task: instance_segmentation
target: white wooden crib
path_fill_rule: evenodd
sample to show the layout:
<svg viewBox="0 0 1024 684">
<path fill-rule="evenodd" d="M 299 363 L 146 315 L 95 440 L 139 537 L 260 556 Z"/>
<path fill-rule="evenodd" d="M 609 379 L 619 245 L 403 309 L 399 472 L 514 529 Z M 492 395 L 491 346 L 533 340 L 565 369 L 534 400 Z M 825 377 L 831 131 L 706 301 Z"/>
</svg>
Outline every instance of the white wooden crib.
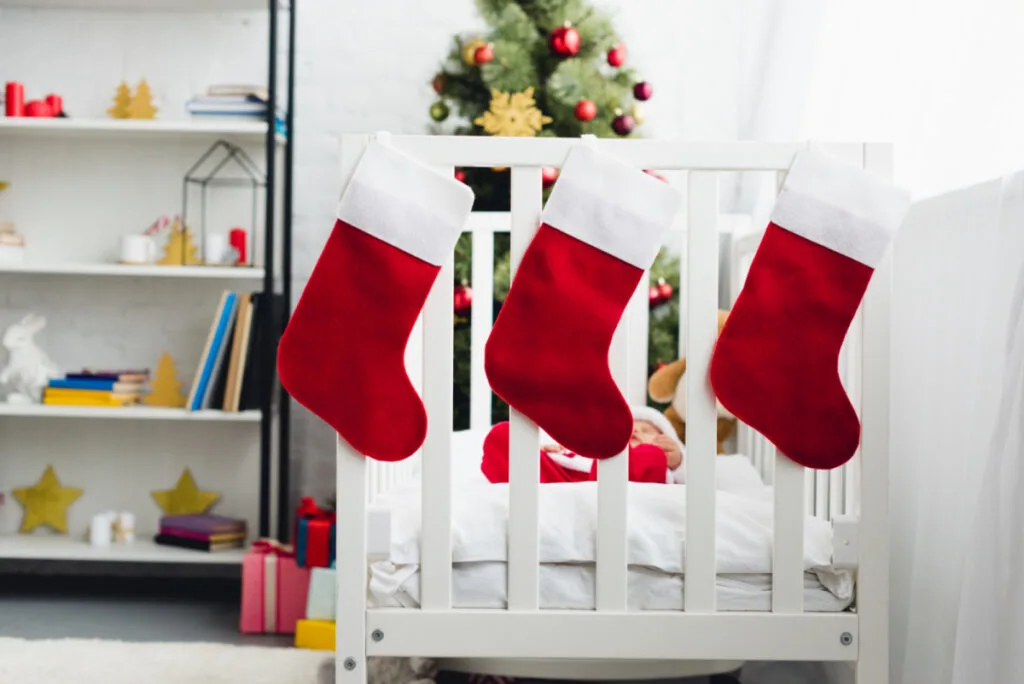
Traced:
<svg viewBox="0 0 1024 684">
<path fill-rule="evenodd" d="M 548 610 L 539 607 L 538 427 L 513 411 L 511 416 L 507 586 L 506 610 L 452 608 L 452 263 L 443 267 L 408 347 L 407 365 L 425 403 L 430 423 L 417 470 L 422 488 L 419 608 L 375 608 L 367 604 L 368 556 L 376 526 L 370 503 L 377 493 L 410 481 L 413 463 L 383 464 L 369 461 L 340 439 L 337 446 L 338 570 L 336 677 L 339 684 L 365 684 L 368 656 L 434 657 L 450 668 L 515 676 L 581 679 L 655 678 L 731 671 L 747 660 L 846 661 L 855 667 L 857 683 L 885 684 L 889 677 L 888 614 L 889 304 L 891 257 L 876 271 L 841 357 L 841 374 L 862 420 L 861 452 L 846 466 L 831 472 L 809 472 L 780 456 L 758 435 L 742 425 L 737 444 L 774 486 L 774 531 L 770 612 L 721 612 L 716 610 L 715 523 L 716 408 L 706 376 L 715 339 L 718 302 L 719 180 L 723 172 L 774 171 L 780 184 L 800 144 L 739 142 L 702 143 L 649 140 L 599 140 L 593 144 L 638 168 L 681 172 L 688 200 L 674 227 L 684 235 L 680 326 L 688 356 L 687 409 L 685 603 L 682 611 L 630 611 L 627 606 L 627 462 L 621 455 L 599 464 L 595 610 Z M 423 136 L 388 136 L 394 146 L 450 173 L 453 167 L 509 167 L 511 175 L 511 217 L 469 222 L 474 235 L 471 419 L 476 427 L 490 422 L 490 395 L 483 369 L 483 347 L 489 333 L 494 232 L 510 229 L 512 273 L 539 225 L 542 203 L 541 167 L 560 166 L 576 140 Z M 804 612 L 803 565 L 804 523 L 808 513 L 834 521 L 834 565 L 856 569 L 856 609 L 835 613 Z M 648 308 L 646 278 L 636 293 L 613 339 L 609 365 L 629 402 L 645 403 Z M 883 144 L 837 144 L 818 147 L 886 178 L 891 172 L 891 149 Z M 371 136 L 344 135 L 340 152 L 343 189 Z M 757 245 L 757 235 L 733 242 L 733 273 L 741 273 Z"/>
</svg>

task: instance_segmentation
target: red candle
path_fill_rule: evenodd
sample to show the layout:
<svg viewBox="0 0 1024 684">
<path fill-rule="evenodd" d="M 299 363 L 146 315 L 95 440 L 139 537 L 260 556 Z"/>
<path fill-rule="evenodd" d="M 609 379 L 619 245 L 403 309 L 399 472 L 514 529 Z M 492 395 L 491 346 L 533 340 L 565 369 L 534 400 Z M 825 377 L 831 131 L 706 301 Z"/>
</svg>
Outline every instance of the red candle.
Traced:
<svg viewBox="0 0 1024 684">
<path fill-rule="evenodd" d="M 237 264 L 247 264 L 247 252 L 246 248 L 247 234 L 245 230 L 241 228 L 234 228 L 229 231 L 229 245 L 237 251 L 238 257 Z"/>
<path fill-rule="evenodd" d="M 18 82 L 7 82 L 5 88 L 5 115 L 8 117 L 19 117 L 24 116 L 24 85 Z"/>
</svg>

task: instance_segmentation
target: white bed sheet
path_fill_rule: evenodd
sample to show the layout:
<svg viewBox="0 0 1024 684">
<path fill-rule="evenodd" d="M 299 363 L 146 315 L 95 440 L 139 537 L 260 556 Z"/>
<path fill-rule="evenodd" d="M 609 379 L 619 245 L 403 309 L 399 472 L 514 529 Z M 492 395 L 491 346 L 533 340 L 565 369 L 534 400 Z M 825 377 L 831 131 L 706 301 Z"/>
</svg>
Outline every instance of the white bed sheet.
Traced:
<svg viewBox="0 0 1024 684">
<path fill-rule="evenodd" d="M 539 572 L 540 602 L 541 609 L 591 610 L 595 608 L 595 574 L 593 565 L 543 564 Z M 506 609 L 506 564 L 501 562 L 455 564 L 453 571 L 452 594 L 453 607 L 467 609 Z M 628 574 L 628 606 L 630 610 L 684 610 L 684 581 L 683 575 L 665 573 L 654 569 L 633 567 Z M 419 608 L 420 574 L 418 565 L 398 565 L 383 561 L 372 564 L 368 600 L 373 607 Z M 718 611 L 771 611 L 771 575 L 767 574 L 718 575 L 716 598 Z M 839 612 L 849 607 L 853 599 L 853 585 L 848 573 L 821 569 L 804 574 L 804 611 L 809 612 Z"/>
</svg>

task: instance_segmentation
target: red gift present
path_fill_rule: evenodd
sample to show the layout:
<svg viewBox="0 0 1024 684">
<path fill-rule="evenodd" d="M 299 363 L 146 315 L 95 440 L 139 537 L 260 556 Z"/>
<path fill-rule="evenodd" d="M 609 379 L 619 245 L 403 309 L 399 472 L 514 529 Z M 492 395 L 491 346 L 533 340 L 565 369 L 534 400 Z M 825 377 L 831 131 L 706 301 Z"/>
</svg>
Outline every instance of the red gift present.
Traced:
<svg viewBox="0 0 1024 684">
<path fill-rule="evenodd" d="M 298 508 L 295 535 L 296 560 L 299 567 L 309 568 L 314 567 L 329 567 L 334 558 L 334 539 L 336 524 L 336 512 L 326 511 L 320 508 L 312 497 L 303 497 Z"/>
<path fill-rule="evenodd" d="M 273 540 L 261 539 L 254 543 L 243 559 L 242 568 L 242 592 L 240 630 L 244 633 L 294 633 L 297 621 L 304 618 L 311 571 L 297 566 L 292 548 Z"/>
</svg>

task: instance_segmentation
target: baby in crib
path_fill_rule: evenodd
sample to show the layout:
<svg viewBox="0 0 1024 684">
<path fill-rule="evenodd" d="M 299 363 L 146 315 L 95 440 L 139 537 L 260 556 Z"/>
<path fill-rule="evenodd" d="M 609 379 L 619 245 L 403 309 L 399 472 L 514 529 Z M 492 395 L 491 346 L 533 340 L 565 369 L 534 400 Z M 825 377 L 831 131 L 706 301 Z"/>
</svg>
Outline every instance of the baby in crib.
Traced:
<svg viewBox="0 0 1024 684">
<path fill-rule="evenodd" d="M 630 481 L 664 484 L 680 484 L 684 482 L 684 471 L 682 467 L 685 449 L 668 420 L 659 412 L 647 406 L 632 406 L 631 410 L 634 418 L 633 432 L 628 447 L 628 468 Z M 571 452 L 556 444 L 545 444 L 540 451 L 540 483 L 596 481 L 597 477 L 597 461 Z M 509 422 L 502 422 L 493 426 L 484 441 L 481 471 L 491 483 L 503 483 L 509 481 Z"/>
</svg>

